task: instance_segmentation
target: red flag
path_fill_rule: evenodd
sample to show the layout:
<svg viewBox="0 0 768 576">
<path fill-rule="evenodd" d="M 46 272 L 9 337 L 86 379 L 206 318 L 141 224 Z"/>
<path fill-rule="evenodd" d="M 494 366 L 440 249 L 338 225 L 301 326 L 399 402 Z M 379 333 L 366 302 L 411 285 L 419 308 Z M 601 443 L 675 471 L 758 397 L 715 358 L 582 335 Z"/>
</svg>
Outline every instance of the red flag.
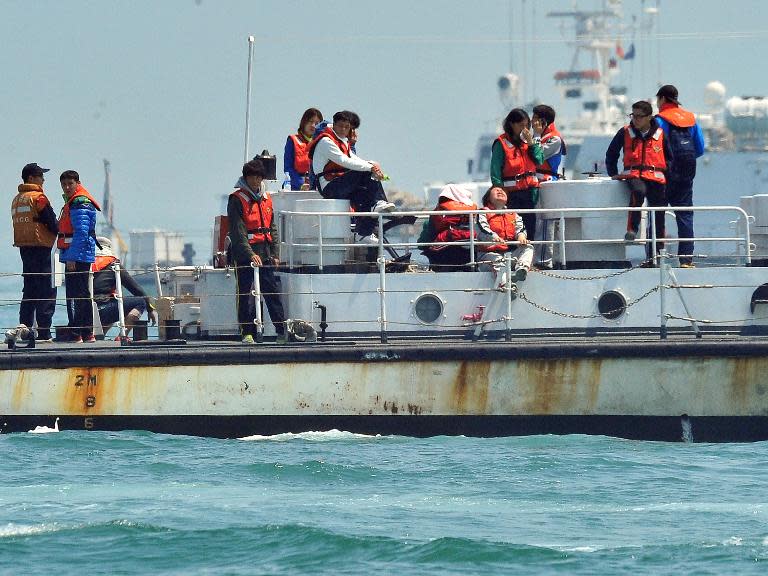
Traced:
<svg viewBox="0 0 768 576">
<path fill-rule="evenodd" d="M 624 49 L 621 45 L 621 43 L 617 41 L 616 48 L 616 54 L 620 59 L 624 59 L 625 55 Z"/>
</svg>

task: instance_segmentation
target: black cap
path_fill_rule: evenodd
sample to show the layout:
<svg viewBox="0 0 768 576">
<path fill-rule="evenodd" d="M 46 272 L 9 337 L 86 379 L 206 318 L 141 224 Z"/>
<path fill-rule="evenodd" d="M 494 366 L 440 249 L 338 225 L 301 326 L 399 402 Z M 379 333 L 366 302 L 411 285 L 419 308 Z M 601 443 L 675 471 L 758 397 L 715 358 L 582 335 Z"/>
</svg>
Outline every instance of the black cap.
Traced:
<svg viewBox="0 0 768 576">
<path fill-rule="evenodd" d="M 658 97 L 662 96 L 674 103 L 678 103 L 678 92 L 677 88 L 673 85 L 663 85 L 658 91 L 656 95 Z"/>
<path fill-rule="evenodd" d="M 21 172 L 22 180 L 26 181 L 29 177 L 34 176 L 43 176 L 44 173 L 49 171 L 49 169 L 40 167 L 37 163 L 30 163 L 25 165 Z"/>
</svg>

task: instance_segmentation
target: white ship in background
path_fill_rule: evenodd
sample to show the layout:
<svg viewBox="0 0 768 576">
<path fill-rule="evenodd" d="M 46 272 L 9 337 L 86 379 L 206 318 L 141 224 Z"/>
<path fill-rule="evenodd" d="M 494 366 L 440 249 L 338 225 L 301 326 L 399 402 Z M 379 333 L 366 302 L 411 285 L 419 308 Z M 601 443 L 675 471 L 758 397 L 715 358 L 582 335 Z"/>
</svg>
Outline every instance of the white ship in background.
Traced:
<svg viewBox="0 0 768 576">
<path fill-rule="evenodd" d="M 622 67 L 627 61 L 650 60 L 639 64 L 643 69 L 656 67 L 656 83 L 648 86 L 646 98 L 655 105 L 655 88 L 664 83 L 675 83 L 673 78 L 662 81 L 658 46 L 653 47 L 651 39 L 659 17 L 659 7 L 641 4 L 641 14 L 626 25 L 621 0 L 604 0 L 599 10 L 577 10 L 546 13 L 548 18 L 560 21 L 564 37 L 570 31 L 574 37 L 567 43 L 574 49 L 569 67 L 553 72 L 552 79 L 560 96 L 559 102 L 550 97 L 540 98 L 524 89 L 524 79 L 512 72 L 498 78 L 498 86 L 502 107 L 494 124 L 478 138 L 475 154 L 468 162 L 468 182 L 462 183 L 472 189 L 478 202 L 490 183 L 489 176 L 492 143 L 500 133 L 503 116 L 512 108 L 524 103 L 527 110 L 540 103 L 553 105 L 558 113 L 556 124 L 566 140 L 567 152 L 563 165 L 568 179 L 582 179 L 595 172 L 605 174 L 605 153 L 612 137 L 627 121 L 627 112 L 631 105 L 623 79 Z M 764 96 L 732 96 L 721 82 L 715 80 L 703 85 L 705 110 L 693 110 L 705 134 L 707 146 L 705 155 L 699 159 L 694 187 L 694 203 L 698 205 L 740 205 L 740 197 L 768 193 L 768 99 Z M 734 227 L 706 213 L 696 215 L 696 234 L 717 237 L 733 236 Z M 535 75 L 536 62 L 530 67 L 527 43 L 533 42 L 528 32 L 523 31 L 521 46 L 523 69 Z M 425 188 L 426 207 L 435 206 L 439 190 L 446 182 L 433 182 Z M 621 37 L 634 38 L 638 32 L 648 41 L 641 54 L 634 41 L 624 48 Z M 702 244 L 697 250 L 715 256 L 721 253 Z M 667 228 L 675 231 L 674 217 L 669 214 Z M 519 19 L 525 29 L 525 16 Z M 684 93 L 680 99 L 685 104 Z"/>
</svg>

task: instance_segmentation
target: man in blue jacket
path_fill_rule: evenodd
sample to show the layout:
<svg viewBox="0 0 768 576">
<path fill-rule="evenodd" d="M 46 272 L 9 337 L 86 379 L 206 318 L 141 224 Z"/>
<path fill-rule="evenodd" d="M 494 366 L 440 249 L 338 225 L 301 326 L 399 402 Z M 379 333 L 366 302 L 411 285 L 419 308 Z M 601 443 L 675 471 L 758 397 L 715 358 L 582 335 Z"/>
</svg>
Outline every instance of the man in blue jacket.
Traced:
<svg viewBox="0 0 768 576">
<path fill-rule="evenodd" d="M 60 261 L 66 264 L 65 278 L 67 299 L 73 301 L 74 310 L 70 325 L 71 340 L 75 342 L 94 342 L 92 304 L 89 286 L 89 275 L 92 264 L 95 260 L 95 234 L 96 214 L 100 207 L 98 203 L 81 184 L 79 174 L 73 170 L 67 170 L 61 174 L 60 181 L 65 202 L 58 223 L 59 230 L 57 245 L 60 251 Z"/>
</svg>

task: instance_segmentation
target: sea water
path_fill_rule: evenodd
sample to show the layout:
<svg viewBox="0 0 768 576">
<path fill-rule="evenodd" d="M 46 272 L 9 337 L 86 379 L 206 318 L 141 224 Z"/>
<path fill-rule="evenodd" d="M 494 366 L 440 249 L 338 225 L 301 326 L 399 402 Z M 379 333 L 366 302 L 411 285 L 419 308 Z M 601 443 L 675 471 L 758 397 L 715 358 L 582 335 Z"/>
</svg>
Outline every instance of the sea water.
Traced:
<svg viewBox="0 0 768 576">
<path fill-rule="evenodd" d="M 224 440 L 154 434 L 137 431 L 114 433 L 63 430 L 57 433 L 0 435 L 0 574 L 60 575 L 71 574 L 387 574 L 636 574 L 766 574 L 768 564 L 768 443 L 711 445 L 659 443 L 584 436 L 545 436 L 487 439 L 440 437 L 425 439 L 363 436 L 337 431 Z M 0 307 L 0 326 L 15 326 L 18 308 L 10 304 Z"/>
<path fill-rule="evenodd" d="M 716 445 L 644 442 L 589 436 L 545 436 L 487 439 L 459 437 L 412 438 L 363 436 L 337 431 L 224 440 L 133 432 L 62 431 L 58 433 L 0 435 L 0 574 L 365 574 L 604 574 L 627 573 L 680 574 L 765 574 L 768 566 L 768 443 Z"/>
</svg>

